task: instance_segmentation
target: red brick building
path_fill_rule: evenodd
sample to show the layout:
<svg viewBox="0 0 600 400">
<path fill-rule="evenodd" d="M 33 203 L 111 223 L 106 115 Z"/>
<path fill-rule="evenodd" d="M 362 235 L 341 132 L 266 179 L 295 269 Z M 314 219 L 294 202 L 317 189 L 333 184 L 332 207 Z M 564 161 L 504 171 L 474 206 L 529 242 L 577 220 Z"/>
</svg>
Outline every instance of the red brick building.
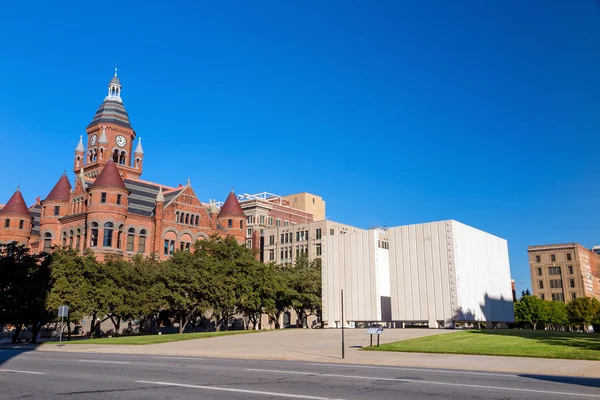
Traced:
<svg viewBox="0 0 600 400">
<path fill-rule="evenodd" d="M 80 251 L 91 249 L 101 259 L 108 254 L 131 256 L 138 253 L 147 254 L 156 253 L 164 260 L 176 249 L 189 250 L 195 241 L 214 234 L 234 236 L 241 244 L 246 240 L 246 217 L 233 190 L 219 211 L 214 203 L 202 203 L 188 181 L 186 186 L 173 187 L 141 180 L 144 156 L 141 140 L 133 147 L 136 136 L 121 98 L 121 86 L 116 71 L 108 86 L 108 93 L 86 130 L 87 138 L 81 137 L 74 156 L 74 187 L 64 173 L 51 191 L 43 200 L 38 199 L 35 205 L 27 207 L 19 188 L 0 211 L 0 244 L 15 241 L 30 246 L 34 252 L 48 251 L 54 246 L 69 246 Z"/>
</svg>

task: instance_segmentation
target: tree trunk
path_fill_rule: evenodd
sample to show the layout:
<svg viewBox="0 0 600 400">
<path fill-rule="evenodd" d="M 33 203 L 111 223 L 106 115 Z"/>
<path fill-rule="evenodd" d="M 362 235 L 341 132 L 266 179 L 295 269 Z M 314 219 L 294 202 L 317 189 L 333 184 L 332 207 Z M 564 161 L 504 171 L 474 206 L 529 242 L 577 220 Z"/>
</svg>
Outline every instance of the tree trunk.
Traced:
<svg viewBox="0 0 600 400">
<path fill-rule="evenodd" d="M 42 326 L 42 322 L 37 322 L 32 325 L 32 336 L 31 343 L 37 343 L 37 337 L 40 330 Z"/>
<path fill-rule="evenodd" d="M 70 313 L 68 313 L 67 318 L 67 333 L 68 331 L 67 340 L 70 341 L 71 339 L 71 332 L 70 317 Z M 62 329 L 63 329 L 62 325 L 61 328 Z"/>
<path fill-rule="evenodd" d="M 532 323 L 533 327 L 533 330 L 536 330 L 537 322 L 533 322 L 535 323 Z"/>
<path fill-rule="evenodd" d="M 90 330 L 90 337 L 93 338 L 96 336 L 97 312 L 94 311 L 92 315 L 92 320 Z"/>
<path fill-rule="evenodd" d="M 21 324 L 17 324 L 15 327 L 15 332 L 13 335 L 11 342 L 13 343 L 17 343 L 17 340 L 20 333 L 22 329 L 22 325 Z"/>
</svg>

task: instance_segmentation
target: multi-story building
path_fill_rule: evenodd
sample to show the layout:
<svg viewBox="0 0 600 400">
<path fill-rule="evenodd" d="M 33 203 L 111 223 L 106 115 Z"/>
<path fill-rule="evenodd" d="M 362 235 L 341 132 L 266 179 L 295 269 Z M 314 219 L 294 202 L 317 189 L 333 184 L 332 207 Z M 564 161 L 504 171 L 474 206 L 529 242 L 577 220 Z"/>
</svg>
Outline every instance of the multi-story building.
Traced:
<svg viewBox="0 0 600 400">
<path fill-rule="evenodd" d="M 289 263 L 293 263 L 298 256 L 302 253 L 307 254 L 310 260 L 321 258 L 322 254 L 322 243 L 324 238 L 328 236 L 342 235 L 353 232 L 362 231 L 361 229 L 329 220 L 318 221 L 282 226 L 264 230 L 263 235 L 263 242 L 264 244 L 260 250 L 262 255 L 261 259 L 265 262 L 274 262 L 278 264 Z"/>
<path fill-rule="evenodd" d="M 291 207 L 297 209 L 302 210 L 311 214 L 312 214 L 314 221 L 318 221 L 327 219 L 325 211 L 325 201 L 319 196 L 310 193 L 304 192 L 300 193 L 284 196 L 283 195 L 283 200 L 288 202 Z"/>
<path fill-rule="evenodd" d="M 594 297 L 600 300 L 600 255 L 576 243 L 529 246 L 528 252 L 533 294 L 541 299 L 567 302 L 578 297 Z"/>
<path fill-rule="evenodd" d="M 189 250 L 195 241 L 213 234 L 232 235 L 242 244 L 246 238 L 246 217 L 233 191 L 219 210 L 214 203 L 202 203 L 189 183 L 173 187 L 139 179 L 143 170 L 144 152 L 140 139 L 134 148 L 136 136 L 122 101 L 120 80 L 115 73 L 108 86 L 108 93 L 86 130 L 86 138 L 81 137 L 73 159 L 74 189 L 66 174 L 62 175 L 50 193 L 31 207 L 27 207 L 19 189 L 0 211 L 0 244 L 15 241 L 30 246 L 34 252 L 48 251 L 55 246 L 68 246 L 80 251 L 91 249 L 101 259 L 110 254 L 129 256 L 139 253 L 146 254 L 156 253 L 162 258 L 167 258 L 176 249 Z"/>
</svg>

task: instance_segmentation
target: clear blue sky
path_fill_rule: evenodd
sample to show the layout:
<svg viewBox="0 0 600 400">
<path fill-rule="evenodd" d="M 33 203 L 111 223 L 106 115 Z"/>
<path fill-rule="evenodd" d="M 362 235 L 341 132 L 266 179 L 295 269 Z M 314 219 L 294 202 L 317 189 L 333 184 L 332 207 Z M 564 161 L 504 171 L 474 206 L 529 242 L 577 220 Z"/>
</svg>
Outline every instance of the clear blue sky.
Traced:
<svg viewBox="0 0 600 400">
<path fill-rule="evenodd" d="M 270 191 L 281 195 L 305 190 L 325 197 L 329 218 L 357 226 L 398 225 L 452 218 L 508 239 L 512 272 L 519 289 L 530 286 L 526 249 L 528 245 L 575 241 L 589 247 L 600 242 L 598 133 L 600 129 L 600 7 L 599 1 L 471 1 L 357 2 L 177 2 L 9 2 L 3 5 L 0 116 L 0 202 L 5 203 L 19 183 L 29 204 L 38 196 L 45 197 L 64 169 L 72 170 L 73 149 L 106 94 L 107 84 L 118 61 L 124 101 L 136 133 L 142 137 L 146 154 L 143 178 L 167 184 L 185 183 L 188 177 L 201 200 L 224 199 L 232 186 L 238 192 Z"/>
</svg>

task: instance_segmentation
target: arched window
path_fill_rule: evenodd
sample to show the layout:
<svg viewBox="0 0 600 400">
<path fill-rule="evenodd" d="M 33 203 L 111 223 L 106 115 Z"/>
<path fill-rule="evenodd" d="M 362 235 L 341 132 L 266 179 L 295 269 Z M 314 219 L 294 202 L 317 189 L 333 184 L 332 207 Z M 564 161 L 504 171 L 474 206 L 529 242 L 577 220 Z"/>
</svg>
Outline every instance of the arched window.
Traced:
<svg viewBox="0 0 600 400">
<path fill-rule="evenodd" d="M 138 245 L 138 252 L 141 253 L 145 253 L 146 243 L 146 230 L 142 229 L 140 232 L 139 240 Z"/>
<path fill-rule="evenodd" d="M 95 222 L 92 223 L 90 242 L 90 247 L 96 247 L 98 243 L 98 224 Z"/>
<path fill-rule="evenodd" d="M 184 213 L 181 213 L 179 222 L 182 223 L 184 223 Z"/>
<path fill-rule="evenodd" d="M 185 224 L 189 224 L 189 214 L 186 214 L 185 217 Z"/>
<path fill-rule="evenodd" d="M 80 251 L 81 235 L 81 230 L 79 229 L 77 229 L 76 240 L 76 250 Z"/>
<path fill-rule="evenodd" d="M 100 152 L 100 159 L 103 159 L 103 150 L 101 147 Z"/>
<path fill-rule="evenodd" d="M 140 159 L 138 158 L 136 158 L 136 163 L 135 168 L 139 168 Z"/>
<path fill-rule="evenodd" d="M 175 221 L 179 221 L 179 211 L 176 211 L 175 217 Z"/>
<path fill-rule="evenodd" d="M 117 248 L 120 249 L 122 248 L 122 243 L 123 227 L 124 229 L 123 225 L 119 225 L 117 237 Z"/>
<path fill-rule="evenodd" d="M 112 247 L 113 231 L 114 224 L 110 222 L 108 222 L 104 224 L 104 226 L 103 247 Z"/>
<path fill-rule="evenodd" d="M 70 230 L 69 235 L 69 247 L 72 248 L 73 248 L 73 244 L 74 234 L 73 230 Z"/>
<path fill-rule="evenodd" d="M 47 232 L 44 236 L 44 244 L 43 251 L 46 252 L 50 252 L 52 247 L 52 237 L 51 233 Z"/>
<path fill-rule="evenodd" d="M 131 252 L 135 251 L 134 250 L 134 238 L 135 232 L 134 228 L 129 228 L 128 231 L 127 238 L 126 251 Z"/>
<path fill-rule="evenodd" d="M 195 225 L 198 226 L 199 224 L 199 216 L 196 216 L 195 219 Z"/>
<path fill-rule="evenodd" d="M 113 153 L 113 156 L 112 157 L 114 162 L 117 163 L 118 163 L 119 155 L 118 149 L 115 149 Z"/>
<path fill-rule="evenodd" d="M 190 251 L 192 239 L 190 235 L 188 234 L 183 234 L 181 238 L 180 246 L 180 250 L 185 251 Z"/>
<path fill-rule="evenodd" d="M 77 160 L 76 165 L 78 168 L 80 165 L 80 158 L 81 157 L 77 156 Z"/>
<path fill-rule="evenodd" d="M 126 155 L 125 151 L 122 151 L 120 155 L 119 162 L 119 164 L 124 165 L 126 164 Z"/>
<path fill-rule="evenodd" d="M 67 233 L 65 232 L 63 232 L 62 237 L 62 246 L 65 247 L 67 246 Z"/>
<path fill-rule="evenodd" d="M 164 255 L 170 255 L 174 252 L 175 248 L 175 244 L 177 237 L 175 233 L 171 231 L 169 231 L 165 234 L 164 241 Z"/>
<path fill-rule="evenodd" d="M 97 150 L 95 149 L 93 149 L 93 160 L 91 161 L 96 161 L 97 159 Z"/>
</svg>

